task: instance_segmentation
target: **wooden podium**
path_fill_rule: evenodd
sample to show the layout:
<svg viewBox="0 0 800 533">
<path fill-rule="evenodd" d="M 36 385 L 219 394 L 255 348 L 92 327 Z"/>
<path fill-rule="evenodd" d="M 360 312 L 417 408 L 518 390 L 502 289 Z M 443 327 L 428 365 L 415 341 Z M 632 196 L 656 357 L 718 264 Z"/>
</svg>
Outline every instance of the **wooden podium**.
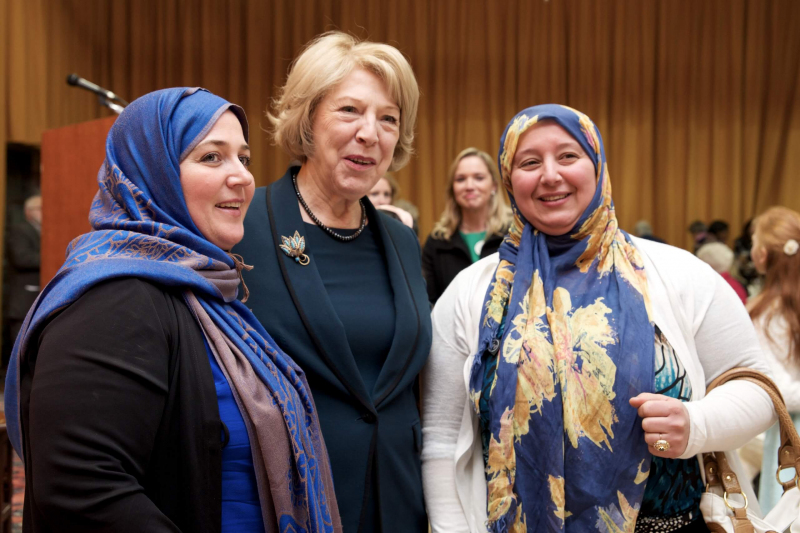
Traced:
<svg viewBox="0 0 800 533">
<path fill-rule="evenodd" d="M 64 261 L 67 245 L 77 236 L 91 230 L 88 218 L 91 203 L 98 189 L 97 174 L 105 156 L 105 145 L 107 134 L 116 117 L 100 119 L 47 131 L 43 135 L 41 149 L 41 184 L 42 206 L 41 259 L 40 279 L 42 288 L 50 281 Z"/>
</svg>

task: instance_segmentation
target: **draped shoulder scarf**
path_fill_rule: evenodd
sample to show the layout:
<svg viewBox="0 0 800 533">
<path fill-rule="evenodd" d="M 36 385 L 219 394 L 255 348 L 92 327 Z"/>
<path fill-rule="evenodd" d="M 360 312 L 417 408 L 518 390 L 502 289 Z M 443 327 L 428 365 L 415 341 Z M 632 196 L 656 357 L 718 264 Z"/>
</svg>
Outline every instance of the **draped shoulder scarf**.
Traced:
<svg viewBox="0 0 800 533">
<path fill-rule="evenodd" d="M 637 412 L 627 401 L 633 396 L 654 390 L 654 329 L 649 317 L 647 287 L 642 258 L 616 220 L 604 149 L 599 130 L 586 115 L 561 105 L 542 105 L 526 109 L 513 118 L 502 136 L 498 164 L 511 199 L 514 221 L 500 248 L 500 261 L 486 295 L 480 323 L 479 345 L 470 376 L 470 400 L 478 415 L 488 404 L 488 443 L 486 473 L 488 485 L 488 525 L 490 532 L 633 532 L 651 461 Z M 573 228 L 563 236 L 550 236 L 536 230 L 519 211 L 511 185 L 512 164 L 521 135 L 544 119 L 556 123 L 575 138 L 596 166 L 596 192 Z"/>
<path fill-rule="evenodd" d="M 20 424 L 20 364 L 44 324 L 93 286 L 105 280 L 121 277 L 137 277 L 181 290 L 206 337 L 210 349 L 228 379 L 249 433 L 266 532 L 341 532 L 329 462 L 310 390 L 303 371 L 282 351 L 248 309 L 236 299 L 242 263 L 206 239 L 191 220 L 180 183 L 180 162 L 199 144 L 224 112 L 230 110 L 239 118 L 246 140 L 249 134 L 244 110 L 200 88 L 175 88 L 152 92 L 131 103 L 112 126 L 106 142 L 106 157 L 98 175 L 99 190 L 91 205 L 90 222 L 94 230 L 71 241 L 65 262 L 35 302 L 14 345 L 6 381 L 5 402 L 9 436 L 17 453 L 24 454 Z"/>
</svg>

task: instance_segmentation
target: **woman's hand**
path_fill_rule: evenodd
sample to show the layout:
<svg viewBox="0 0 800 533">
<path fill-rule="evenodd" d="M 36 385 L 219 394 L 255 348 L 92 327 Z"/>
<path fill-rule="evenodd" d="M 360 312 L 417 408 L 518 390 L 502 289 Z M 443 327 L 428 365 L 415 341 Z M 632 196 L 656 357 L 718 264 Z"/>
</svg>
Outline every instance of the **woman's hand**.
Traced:
<svg viewBox="0 0 800 533">
<path fill-rule="evenodd" d="M 642 427 L 645 433 L 645 441 L 651 454 L 659 457 L 670 458 L 677 458 L 687 449 L 690 429 L 689 415 L 682 401 L 659 394 L 643 393 L 629 400 L 630 405 L 637 409 L 639 415 L 642 419 Z M 657 440 L 666 440 L 669 444 L 669 449 L 663 452 L 656 449 L 653 445 Z"/>
</svg>

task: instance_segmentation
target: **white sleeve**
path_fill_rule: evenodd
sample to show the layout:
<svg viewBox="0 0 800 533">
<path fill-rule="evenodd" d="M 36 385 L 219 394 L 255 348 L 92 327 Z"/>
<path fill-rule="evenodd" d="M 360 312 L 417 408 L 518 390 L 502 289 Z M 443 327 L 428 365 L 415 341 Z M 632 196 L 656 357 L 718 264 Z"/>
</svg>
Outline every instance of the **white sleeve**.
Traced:
<svg viewBox="0 0 800 533">
<path fill-rule="evenodd" d="M 769 338 L 766 333 L 764 319 L 756 320 L 756 330 L 763 353 L 772 372 L 772 377 L 779 389 L 785 401 L 787 409 L 790 413 L 800 412 L 800 380 L 797 379 L 798 373 L 789 360 L 789 341 L 787 335 L 786 323 L 780 316 L 776 316 L 769 322 Z"/>
<path fill-rule="evenodd" d="M 733 290 L 721 276 L 715 274 L 711 276 L 701 275 L 692 277 L 692 293 L 694 312 L 692 325 L 697 353 L 706 377 L 706 385 L 727 370 L 736 367 L 749 367 L 772 376 L 746 309 Z M 733 450 L 743 445 L 752 438 L 768 429 L 777 418 L 771 399 L 760 387 L 750 382 L 735 381 L 724 384 L 699 401 L 685 403 L 690 419 L 690 433 L 688 446 L 681 458 L 688 458 L 702 452 Z"/>
<path fill-rule="evenodd" d="M 464 317 L 466 313 L 464 293 L 467 287 L 458 290 L 458 277 L 437 302 L 432 314 L 433 336 L 430 356 L 421 376 L 422 396 L 422 432 L 423 436 L 422 469 L 424 495 L 432 533 L 469 533 L 469 527 L 457 493 L 455 474 L 455 459 L 456 445 L 467 397 L 463 374 L 464 366 L 469 355 L 469 343 L 466 339 Z"/>
</svg>

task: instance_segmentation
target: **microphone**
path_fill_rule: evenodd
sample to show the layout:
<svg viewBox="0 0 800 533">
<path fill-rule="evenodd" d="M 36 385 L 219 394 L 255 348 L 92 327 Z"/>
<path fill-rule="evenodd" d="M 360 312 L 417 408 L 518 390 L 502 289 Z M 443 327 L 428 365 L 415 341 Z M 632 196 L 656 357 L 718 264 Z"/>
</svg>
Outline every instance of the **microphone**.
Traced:
<svg viewBox="0 0 800 533">
<path fill-rule="evenodd" d="M 66 82 L 72 86 L 76 86 L 97 94 L 102 99 L 118 102 L 124 106 L 128 105 L 129 103 L 119 97 L 114 93 L 95 84 L 73 73 L 68 76 Z"/>
</svg>

